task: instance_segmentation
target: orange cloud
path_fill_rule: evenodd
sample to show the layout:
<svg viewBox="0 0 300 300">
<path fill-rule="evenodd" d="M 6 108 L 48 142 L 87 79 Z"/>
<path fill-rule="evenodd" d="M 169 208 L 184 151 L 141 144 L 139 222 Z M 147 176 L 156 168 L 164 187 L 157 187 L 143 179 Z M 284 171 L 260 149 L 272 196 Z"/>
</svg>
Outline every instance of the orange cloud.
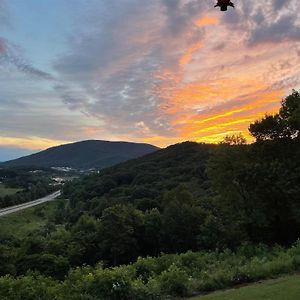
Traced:
<svg viewBox="0 0 300 300">
<path fill-rule="evenodd" d="M 195 24 L 199 27 L 201 27 L 209 25 L 215 25 L 219 24 L 219 19 L 216 17 L 205 15 L 207 16 L 204 16 L 195 22 Z"/>
<path fill-rule="evenodd" d="M 280 56 L 284 60 L 286 54 L 279 49 L 273 49 L 276 55 L 270 56 L 267 46 L 248 49 L 240 44 L 239 51 L 231 47 L 234 43 L 230 43 L 230 48 L 225 48 L 219 51 L 213 49 L 222 31 L 218 31 L 200 44 L 191 45 L 179 59 L 179 69 L 169 70 L 160 73 L 157 78 L 162 81 L 155 87 L 154 94 L 164 101 L 157 112 L 168 117 L 170 123 L 177 133 L 177 140 L 189 140 L 213 142 L 219 142 L 226 135 L 241 132 L 250 139 L 248 128 L 249 124 L 265 114 L 277 111 L 280 105 L 280 101 L 286 94 L 286 89 L 279 87 L 272 91 L 272 84 L 287 75 L 278 67 L 274 69 L 273 65 Z M 200 26 L 204 24 L 215 24 L 218 20 L 204 17 L 198 21 Z M 163 137 L 154 139 L 162 143 Z M 197 56 L 193 57 L 197 50 Z M 170 140 L 166 136 L 165 141 Z M 296 60 L 293 65 L 297 66 Z M 293 68 L 294 74 L 297 69 Z"/>
<path fill-rule="evenodd" d="M 244 111 L 244 110 L 242 107 L 241 109 L 231 110 L 233 111 L 228 111 L 224 113 L 210 117 L 206 119 L 198 121 L 196 121 L 194 122 L 198 125 L 200 125 L 209 121 L 211 121 L 225 117 L 230 116 L 237 113 Z"/>
<path fill-rule="evenodd" d="M 186 50 L 184 54 L 181 58 L 179 62 L 180 65 L 183 66 L 188 64 L 191 60 L 194 53 L 195 52 L 200 49 L 202 48 L 202 43 L 196 43 L 196 44 L 190 47 Z"/>
<path fill-rule="evenodd" d="M 210 121 L 214 121 L 215 120 L 220 119 L 240 113 L 245 112 L 249 112 L 266 104 L 272 103 L 275 104 L 276 108 L 279 106 L 279 99 L 281 99 L 284 94 L 284 91 L 280 90 L 278 91 L 268 92 L 264 92 L 260 95 L 258 96 L 259 100 L 254 101 L 254 100 L 257 96 L 253 95 L 253 101 L 250 103 L 246 105 L 240 104 L 239 108 L 230 110 L 223 113 L 217 114 L 210 117 L 195 121 L 195 124 L 200 125 L 201 125 Z"/>
<path fill-rule="evenodd" d="M 246 137 L 250 137 L 248 131 L 249 124 L 257 119 L 261 118 L 267 110 L 269 113 L 277 111 L 280 105 L 279 99 L 285 94 L 280 89 L 279 91 L 269 92 L 264 92 L 259 95 L 259 99 L 246 105 L 241 104 L 240 107 L 226 111 L 226 106 L 224 107 L 224 111 L 219 113 L 215 110 L 215 115 L 211 114 L 195 116 L 186 120 L 179 130 L 180 130 L 180 136 L 189 139 L 200 141 L 206 141 L 214 142 L 212 141 L 219 142 L 222 138 L 230 133 L 235 133 L 242 132 Z M 254 94 L 252 99 L 255 99 Z"/>
</svg>

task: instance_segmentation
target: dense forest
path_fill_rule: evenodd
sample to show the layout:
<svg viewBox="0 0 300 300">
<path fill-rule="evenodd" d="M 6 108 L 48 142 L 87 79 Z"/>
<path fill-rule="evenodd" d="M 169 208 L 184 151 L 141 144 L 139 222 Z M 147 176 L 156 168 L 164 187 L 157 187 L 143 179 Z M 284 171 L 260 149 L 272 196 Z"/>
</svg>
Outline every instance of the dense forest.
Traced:
<svg viewBox="0 0 300 300">
<path fill-rule="evenodd" d="M 257 141 L 249 145 L 241 135 L 227 137 L 218 145 L 199 144 L 190 142 L 175 145 L 137 159 L 132 160 L 73 181 L 64 186 L 62 198 L 57 203 L 56 209 L 44 230 L 34 232 L 21 240 L 6 236 L 1 236 L 0 257 L 0 275 L 10 274 L 14 276 L 24 275 L 30 270 L 35 273 L 27 275 L 28 285 L 47 276 L 60 280 L 66 276 L 71 268 L 87 265 L 96 266 L 94 271 L 88 268 L 78 269 L 70 273 L 66 279 L 65 284 L 73 280 L 82 292 L 88 284 L 88 274 L 98 278 L 108 278 L 111 270 L 120 270 L 131 273 L 125 268 L 105 269 L 135 262 L 138 258 L 147 256 L 158 257 L 163 253 L 168 254 L 184 253 L 188 251 L 223 253 L 230 251 L 238 252 L 243 246 L 245 251 L 253 249 L 254 245 L 264 244 L 264 250 L 277 244 L 288 248 L 300 237 L 300 93 L 294 90 L 291 95 L 283 99 L 279 112 L 274 115 L 267 115 L 249 126 L 249 131 Z M 115 283 L 111 279 L 109 291 L 102 297 L 89 296 L 73 299 L 159 299 L 152 296 L 137 297 L 123 296 L 112 292 Z M 174 278 L 193 277 L 193 272 L 187 271 L 187 267 L 173 272 Z M 152 276 L 146 276 L 142 265 L 138 279 L 145 284 L 151 284 Z M 14 281 L 13 277 L 6 277 L 12 285 L 21 281 Z M 53 279 L 43 279 L 45 285 Z M 234 278 L 232 273 L 229 282 L 234 282 Z M 9 295 L 4 290 L 4 283 L 2 295 Z M 186 294 L 180 290 L 177 295 Z M 292 269 L 299 268 L 295 265 Z"/>
</svg>

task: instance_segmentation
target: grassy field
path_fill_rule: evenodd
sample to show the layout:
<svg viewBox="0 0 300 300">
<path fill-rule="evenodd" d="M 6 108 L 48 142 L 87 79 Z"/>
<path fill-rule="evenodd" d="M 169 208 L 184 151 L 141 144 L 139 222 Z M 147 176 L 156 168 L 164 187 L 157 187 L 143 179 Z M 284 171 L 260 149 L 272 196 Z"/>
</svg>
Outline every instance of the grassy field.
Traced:
<svg viewBox="0 0 300 300">
<path fill-rule="evenodd" d="M 23 190 L 22 189 L 12 188 L 8 188 L 6 187 L 2 184 L 0 184 L 0 197 L 1 197 L 12 195 L 18 192 L 19 191 Z"/>
<path fill-rule="evenodd" d="M 42 227 L 46 224 L 47 219 L 46 215 L 49 215 L 53 210 L 55 203 L 51 202 L 33 208 L 29 208 L 6 216 L 0 217 L 0 235 L 11 235 L 17 237 L 23 237 L 32 231 L 38 229 Z M 39 213 L 34 213 L 38 210 L 42 212 Z"/>
<path fill-rule="evenodd" d="M 260 283 L 255 284 L 245 287 L 233 290 L 230 290 L 222 292 L 218 292 L 205 296 L 195 297 L 190 300 L 296 300 L 300 299 L 300 275 L 295 275 L 293 276 L 289 276 L 274 280 L 271 280 Z"/>
</svg>

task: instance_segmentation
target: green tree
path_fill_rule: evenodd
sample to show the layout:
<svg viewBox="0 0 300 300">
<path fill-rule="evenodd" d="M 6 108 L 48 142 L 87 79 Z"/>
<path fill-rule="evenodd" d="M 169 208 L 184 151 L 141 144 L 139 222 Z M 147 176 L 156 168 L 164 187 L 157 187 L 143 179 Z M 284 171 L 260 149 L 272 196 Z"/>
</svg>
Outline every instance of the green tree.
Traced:
<svg viewBox="0 0 300 300">
<path fill-rule="evenodd" d="M 162 219 L 162 228 L 164 245 L 163 246 L 164 250 L 168 252 L 183 252 L 191 249 L 193 250 L 197 248 L 197 237 L 200 232 L 200 227 L 204 220 L 205 214 L 203 210 L 195 204 L 196 202 L 192 195 L 188 192 L 184 186 L 179 186 L 171 191 L 166 193 L 163 200 L 163 205 L 164 207 Z"/>
<path fill-rule="evenodd" d="M 139 247 L 138 240 L 141 235 L 141 230 L 144 221 L 142 212 L 135 209 L 131 206 L 125 205 L 116 205 L 104 210 L 101 218 L 102 230 L 102 245 L 106 254 L 107 254 L 113 264 L 116 265 L 122 262 L 127 262 L 136 257 L 139 252 Z"/>
<path fill-rule="evenodd" d="M 100 235 L 101 229 L 101 225 L 99 221 L 92 217 L 85 214 L 80 217 L 80 218 L 76 224 L 71 228 L 71 236 L 68 248 L 71 263 L 74 265 L 79 265 L 83 263 L 94 264 L 100 259 L 101 253 L 99 244 L 101 240 Z"/>
<path fill-rule="evenodd" d="M 161 214 L 157 208 L 146 211 L 144 224 L 145 224 L 145 231 L 143 239 L 144 239 L 145 243 L 145 253 L 148 255 L 152 255 L 157 256 L 160 252 L 161 248 L 162 230 L 162 218 Z"/>
</svg>

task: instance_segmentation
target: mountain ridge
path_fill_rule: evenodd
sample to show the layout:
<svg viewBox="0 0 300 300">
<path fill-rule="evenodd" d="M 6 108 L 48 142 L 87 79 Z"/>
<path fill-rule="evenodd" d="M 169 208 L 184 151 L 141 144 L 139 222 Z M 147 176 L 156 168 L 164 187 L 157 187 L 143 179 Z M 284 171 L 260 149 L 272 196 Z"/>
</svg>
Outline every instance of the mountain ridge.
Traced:
<svg viewBox="0 0 300 300">
<path fill-rule="evenodd" d="M 159 150 L 159 148 L 150 144 L 119 141 L 89 140 L 59 145 L 41 151 L 30 155 L 0 163 L 0 166 L 7 167 L 33 166 L 40 167 L 70 167 L 78 169 L 105 168 L 124 161 L 142 156 Z"/>
</svg>

